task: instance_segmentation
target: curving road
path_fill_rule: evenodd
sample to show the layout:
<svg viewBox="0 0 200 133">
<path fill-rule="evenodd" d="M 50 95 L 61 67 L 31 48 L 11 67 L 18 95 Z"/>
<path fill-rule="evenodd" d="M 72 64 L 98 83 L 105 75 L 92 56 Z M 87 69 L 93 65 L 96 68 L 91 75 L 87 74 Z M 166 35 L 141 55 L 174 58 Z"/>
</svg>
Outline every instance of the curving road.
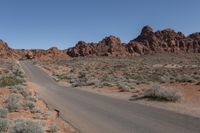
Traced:
<svg viewBox="0 0 200 133">
<path fill-rule="evenodd" d="M 51 106 L 56 109 L 60 111 L 62 117 L 71 123 L 83 133 L 200 133 L 200 119 L 193 117 L 159 109 L 142 105 L 127 101 L 104 96 L 72 88 L 67 88 L 59 85 L 44 72 L 30 62 L 25 61 L 20 63 L 24 70 L 32 82 L 33 82 L 39 86 L 39 92 L 41 97 Z"/>
</svg>

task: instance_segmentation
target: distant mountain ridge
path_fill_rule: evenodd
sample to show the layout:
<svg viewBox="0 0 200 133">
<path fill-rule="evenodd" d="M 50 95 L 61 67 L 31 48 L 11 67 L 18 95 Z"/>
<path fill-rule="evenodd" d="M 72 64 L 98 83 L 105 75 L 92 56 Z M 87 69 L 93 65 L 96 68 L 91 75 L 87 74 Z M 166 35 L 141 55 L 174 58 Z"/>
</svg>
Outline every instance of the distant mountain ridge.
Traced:
<svg viewBox="0 0 200 133">
<path fill-rule="evenodd" d="M 148 54 L 153 53 L 160 53 L 164 52 L 173 53 L 183 53 L 185 52 L 200 53 L 200 33 L 198 32 L 192 34 L 187 37 L 182 33 L 180 32 L 176 32 L 172 29 L 167 29 L 160 31 L 153 32 L 153 29 L 149 26 L 145 26 L 142 30 L 140 35 L 136 38 L 130 41 L 128 44 L 122 43 L 120 39 L 116 37 L 112 36 L 107 37 L 105 38 L 101 41 L 97 43 L 87 43 L 83 41 L 78 42 L 75 46 L 64 51 L 71 57 L 86 56 L 90 55 L 113 56 L 131 56 Z"/>
<path fill-rule="evenodd" d="M 187 36 L 180 32 L 176 32 L 172 29 L 168 28 L 161 31 L 154 32 L 150 26 L 145 26 L 142 30 L 140 35 L 126 44 L 121 42 L 120 38 L 114 36 L 110 36 L 106 37 L 101 41 L 97 43 L 87 43 L 83 41 L 79 41 L 74 47 L 63 50 L 59 50 L 58 48 L 54 47 L 47 50 L 37 49 L 33 49 L 29 50 L 21 49 L 16 50 L 9 47 L 4 41 L 0 40 L 0 58 L 15 58 L 20 59 L 20 58 L 24 59 L 41 58 L 45 59 L 58 58 L 64 58 L 84 56 L 136 56 L 154 53 L 200 53 L 200 31 Z"/>
</svg>

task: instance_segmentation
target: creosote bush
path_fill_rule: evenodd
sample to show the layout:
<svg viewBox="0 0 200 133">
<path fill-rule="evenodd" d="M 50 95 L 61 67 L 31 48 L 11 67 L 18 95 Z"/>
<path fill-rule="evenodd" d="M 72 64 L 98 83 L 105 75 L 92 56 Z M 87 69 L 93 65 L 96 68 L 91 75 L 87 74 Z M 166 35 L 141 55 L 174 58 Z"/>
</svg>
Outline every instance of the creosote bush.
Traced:
<svg viewBox="0 0 200 133">
<path fill-rule="evenodd" d="M 31 109 L 32 110 L 35 106 L 35 104 L 31 101 L 25 101 L 24 106 L 25 109 Z"/>
<path fill-rule="evenodd" d="M 41 112 L 40 108 L 35 107 L 31 109 L 31 113 L 41 113 L 42 111 Z"/>
<path fill-rule="evenodd" d="M 19 98 L 21 97 L 17 96 L 19 95 L 13 94 L 11 95 L 10 95 L 6 101 L 6 108 L 11 112 L 17 111 L 19 108 Z"/>
<path fill-rule="evenodd" d="M 147 98 L 154 100 L 163 101 L 168 101 L 175 102 L 180 100 L 182 95 L 181 94 L 178 90 L 170 88 L 161 88 L 161 87 L 157 85 L 155 86 L 154 86 L 144 92 L 144 97 Z"/>
<path fill-rule="evenodd" d="M 15 86 L 11 86 L 10 89 L 11 89 L 13 93 L 20 93 L 23 97 L 27 97 L 31 96 L 31 92 L 27 91 L 29 90 L 27 89 L 22 85 L 13 85 Z"/>
<path fill-rule="evenodd" d="M 8 110 L 5 108 L 0 108 L 0 118 L 7 118 Z"/>
<path fill-rule="evenodd" d="M 14 77 L 1 77 L 0 80 L 0 87 L 12 86 L 15 85 L 22 84 L 23 82 L 23 81 Z"/>
<path fill-rule="evenodd" d="M 43 128 L 42 123 L 30 121 L 22 120 L 16 120 L 10 130 L 10 133 L 44 133 L 44 132 Z"/>
<path fill-rule="evenodd" d="M 59 130 L 56 124 L 51 124 L 49 127 L 49 131 L 48 129 L 49 133 L 55 133 Z"/>
<path fill-rule="evenodd" d="M 7 131 L 9 127 L 9 121 L 6 119 L 4 119 L 0 118 L 0 133 L 3 133 Z"/>
</svg>

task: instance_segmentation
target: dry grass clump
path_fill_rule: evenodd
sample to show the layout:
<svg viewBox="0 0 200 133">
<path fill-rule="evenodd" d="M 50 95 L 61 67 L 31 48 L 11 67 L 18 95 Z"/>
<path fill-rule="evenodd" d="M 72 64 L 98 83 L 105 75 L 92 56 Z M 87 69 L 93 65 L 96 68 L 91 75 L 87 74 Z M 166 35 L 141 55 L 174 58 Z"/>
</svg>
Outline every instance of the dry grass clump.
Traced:
<svg viewBox="0 0 200 133">
<path fill-rule="evenodd" d="M 154 86 L 148 89 L 144 92 L 144 98 L 148 98 L 152 100 L 165 101 L 176 102 L 180 100 L 182 96 L 180 92 L 179 91 L 175 89 L 169 88 L 167 88 L 161 87 L 157 85 L 155 86 Z"/>
</svg>

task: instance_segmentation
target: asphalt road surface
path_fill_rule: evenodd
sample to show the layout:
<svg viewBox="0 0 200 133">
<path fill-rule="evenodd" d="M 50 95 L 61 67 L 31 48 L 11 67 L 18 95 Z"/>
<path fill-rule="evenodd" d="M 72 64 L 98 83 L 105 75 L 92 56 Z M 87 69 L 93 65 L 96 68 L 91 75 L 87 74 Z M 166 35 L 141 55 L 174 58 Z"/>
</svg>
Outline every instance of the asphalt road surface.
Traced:
<svg viewBox="0 0 200 133">
<path fill-rule="evenodd" d="M 74 125 L 79 131 L 85 133 L 200 133 L 200 119 L 191 116 L 183 115 L 168 111 L 142 105 L 129 101 L 122 100 L 109 97 L 88 92 L 73 88 L 67 88 L 60 85 L 38 67 L 34 66 L 30 61 L 24 61 L 20 63 L 30 80 L 39 86 L 39 93 L 42 98 L 52 107 L 60 111 L 62 118 Z"/>
</svg>

